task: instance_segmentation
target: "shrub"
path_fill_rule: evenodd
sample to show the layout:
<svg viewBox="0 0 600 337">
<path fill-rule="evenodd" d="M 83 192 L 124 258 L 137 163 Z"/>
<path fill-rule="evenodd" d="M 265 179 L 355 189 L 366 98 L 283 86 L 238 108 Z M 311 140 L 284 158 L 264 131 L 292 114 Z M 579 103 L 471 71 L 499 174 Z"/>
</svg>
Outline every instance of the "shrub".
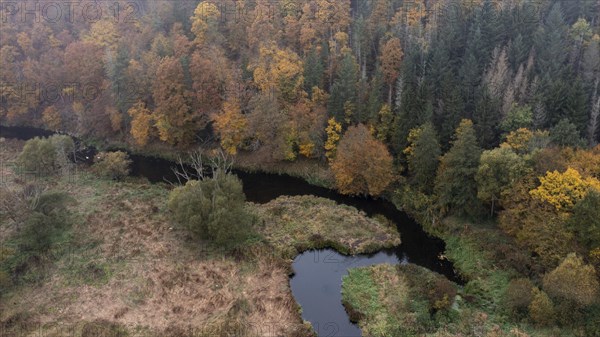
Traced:
<svg viewBox="0 0 600 337">
<path fill-rule="evenodd" d="M 544 276 L 543 283 L 544 289 L 551 297 L 561 300 L 572 302 L 581 307 L 589 306 L 595 302 L 598 295 L 598 290 L 600 286 L 593 266 L 584 264 L 584 260 L 572 253 L 566 257 L 556 269 Z"/>
<path fill-rule="evenodd" d="M 17 164 L 24 170 L 41 174 L 50 174 L 56 172 L 56 170 L 68 163 L 68 154 L 74 151 L 75 146 L 73 141 L 69 136 L 59 135 L 55 135 L 48 138 L 41 138 L 37 137 L 29 140 L 26 142 L 21 153 L 17 159 Z"/>
<path fill-rule="evenodd" d="M 506 307 L 512 314 L 522 315 L 526 314 L 528 308 L 533 298 L 533 293 L 534 285 L 529 279 L 525 278 L 521 278 L 517 279 L 511 280 L 504 294 L 503 300 Z"/>
<path fill-rule="evenodd" d="M 534 287 L 532 300 L 529 306 L 529 313 L 530 317 L 536 324 L 543 325 L 547 325 L 551 324 L 554 320 L 554 306 L 552 302 L 546 293 Z"/>
<path fill-rule="evenodd" d="M 46 252 L 63 232 L 68 223 L 68 211 L 65 204 L 72 199 L 67 194 L 59 192 L 51 192 L 42 194 L 35 203 L 34 209 L 25 222 L 25 226 L 21 236 L 21 249 L 25 251 L 30 255 L 34 255 Z"/>
<path fill-rule="evenodd" d="M 97 155 L 95 162 L 93 167 L 95 172 L 100 175 L 114 180 L 119 180 L 123 178 L 129 174 L 130 170 L 131 161 L 126 153 L 121 151 L 117 151 L 115 152 L 103 152 Z"/>
<path fill-rule="evenodd" d="M 197 237 L 215 242 L 220 245 L 231 247 L 235 246 L 248 237 L 253 221 L 252 216 L 248 214 L 244 208 L 245 204 L 245 196 L 242 189 L 242 183 L 236 176 L 217 171 L 215 177 L 188 181 L 185 186 L 177 187 L 171 192 L 168 203 L 168 207 L 172 213 L 174 221 L 189 230 Z"/>
<path fill-rule="evenodd" d="M 454 302 L 455 297 L 457 292 L 455 286 L 447 279 L 443 277 L 438 277 L 431 283 L 431 288 L 428 293 L 427 296 L 430 303 L 431 307 L 437 310 L 446 309 L 450 308 Z"/>
</svg>

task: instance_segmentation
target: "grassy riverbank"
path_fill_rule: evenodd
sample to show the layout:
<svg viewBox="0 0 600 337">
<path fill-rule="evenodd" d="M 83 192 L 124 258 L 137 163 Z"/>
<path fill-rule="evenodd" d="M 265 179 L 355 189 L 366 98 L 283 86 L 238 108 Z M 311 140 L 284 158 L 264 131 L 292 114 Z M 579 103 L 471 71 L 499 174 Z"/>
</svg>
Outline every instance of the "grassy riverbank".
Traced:
<svg viewBox="0 0 600 337">
<path fill-rule="evenodd" d="M 6 139 L 1 148 L 3 189 L 19 192 L 27 185 L 41 186 L 48 191 L 67 193 L 73 200 L 68 204 L 69 226 L 61 227 L 61 234 L 52 238 L 51 250 L 40 254 L 19 250 L 23 228 L 4 213 L 0 227 L 0 246 L 6 248 L 0 260 L 0 268 L 7 276 L 2 285 L 2 299 L 0 306 L 0 328 L 4 331 L 26 336 L 42 330 L 46 336 L 63 336 L 66 328 L 76 336 L 90 336 L 100 333 L 124 333 L 117 336 L 218 336 L 230 334 L 252 336 L 311 336 L 310 326 L 302 321 L 299 307 L 292 296 L 288 279 L 292 258 L 298 251 L 330 245 L 349 253 L 367 252 L 399 243 L 398 233 L 390 226 L 368 218 L 355 209 L 313 197 L 283 197 L 264 205 L 247 204 L 247 208 L 259 216 L 259 239 L 237 253 L 228 253 L 209 243 L 195 241 L 185 232 L 172 224 L 165 204 L 171 186 L 163 184 L 149 184 L 144 179 L 129 178 L 119 182 L 99 178 L 82 166 L 72 177 L 30 177 L 17 174 L 12 165 L 24 142 Z"/>
</svg>

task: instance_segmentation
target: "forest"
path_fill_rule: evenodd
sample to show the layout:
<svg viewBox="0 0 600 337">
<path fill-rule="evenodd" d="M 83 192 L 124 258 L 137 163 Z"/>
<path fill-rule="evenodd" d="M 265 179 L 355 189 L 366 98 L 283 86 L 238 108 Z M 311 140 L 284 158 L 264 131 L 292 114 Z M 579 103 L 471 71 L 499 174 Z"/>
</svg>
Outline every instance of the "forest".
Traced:
<svg viewBox="0 0 600 337">
<path fill-rule="evenodd" d="M 461 295 L 471 311 L 456 313 L 445 282 L 429 292 L 435 317 L 414 330 L 377 330 L 377 318 L 359 298 L 348 297 L 361 327 L 375 336 L 600 336 L 600 17 L 600 3 L 595 0 L 273 0 L 84 1 L 77 3 L 26 0 L 0 3 L 0 124 L 8 126 L 29 126 L 76 136 L 103 149 L 110 147 L 169 158 L 198 149 L 249 162 L 258 170 L 301 167 L 321 174 L 300 173 L 296 175 L 344 194 L 389 200 L 418 221 L 427 232 L 446 241 L 447 254 L 466 284 Z M 237 226 L 225 231 L 211 216 L 201 231 L 222 230 L 207 237 L 218 242 L 241 241 L 239 226 L 252 226 L 237 179 L 225 174 L 209 191 L 226 186 L 222 209 L 233 199 L 236 209 L 225 222 Z M 183 227 L 203 199 L 201 184 L 188 184 L 173 191 L 166 208 Z M 59 145 L 40 139 L 26 143 L 18 163 L 33 169 L 54 166 L 39 161 Z M 108 165 L 106 178 L 117 181 L 128 175 L 128 163 L 124 153 L 97 158 Z M 349 275 L 347 286 L 358 292 L 366 277 L 365 270 Z M 476 322 L 485 326 L 480 334 L 469 328 Z M 373 269 L 372 276 L 379 275 L 396 271 Z M 421 273 L 409 268 L 397 273 L 410 275 Z M 0 207 L 0 219 L 11 209 Z M 387 307 L 388 316 L 400 315 Z M 397 287 L 417 287 L 409 282 Z M 434 297 L 437 290 L 447 297 Z"/>
</svg>

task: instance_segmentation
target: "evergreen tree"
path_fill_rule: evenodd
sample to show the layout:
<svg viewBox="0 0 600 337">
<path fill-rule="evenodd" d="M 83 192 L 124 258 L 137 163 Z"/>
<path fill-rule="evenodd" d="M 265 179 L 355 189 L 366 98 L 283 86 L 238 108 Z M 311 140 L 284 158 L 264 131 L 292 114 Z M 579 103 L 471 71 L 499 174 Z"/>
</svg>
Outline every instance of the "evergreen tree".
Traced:
<svg viewBox="0 0 600 337">
<path fill-rule="evenodd" d="M 429 90 L 427 83 L 422 80 L 422 70 L 420 66 L 421 57 L 420 53 L 416 52 L 407 57 L 403 65 L 403 78 L 404 84 L 402 89 L 398 89 L 398 95 L 395 108 L 397 112 L 396 124 L 393 137 L 393 147 L 396 153 L 401 153 L 407 145 L 407 138 L 411 129 L 430 121 L 433 109 L 431 102 Z"/>
<path fill-rule="evenodd" d="M 312 92 L 312 88 L 315 87 L 323 88 L 323 80 L 324 66 L 321 60 L 313 48 L 308 54 L 305 62 L 304 63 L 304 90 L 310 95 Z"/>
<path fill-rule="evenodd" d="M 124 112 L 131 108 L 134 85 L 127 83 L 126 72 L 129 62 L 128 50 L 123 45 L 119 45 L 115 54 L 112 50 L 107 50 L 106 62 L 105 65 L 107 77 L 110 81 L 111 88 L 115 103 L 115 105 L 120 112 Z"/>
<path fill-rule="evenodd" d="M 406 148 L 404 152 L 407 157 L 408 167 L 411 184 L 416 186 L 425 193 L 431 193 L 433 190 L 436 173 L 438 167 L 441 150 L 434 127 L 431 123 L 427 123 L 416 129 L 411 130 L 409 137 L 410 146 Z"/>
<path fill-rule="evenodd" d="M 441 159 L 435 182 L 435 193 L 438 198 L 438 202 L 443 212 L 448 212 L 460 215 L 478 215 L 481 206 L 477 198 L 477 185 L 475 178 L 478 169 L 481 150 L 478 144 L 472 121 L 463 119 L 456 131 L 452 147 Z"/>
<path fill-rule="evenodd" d="M 559 146 L 568 146 L 573 147 L 582 146 L 585 144 L 584 140 L 580 137 L 580 133 L 575 125 L 567 119 L 563 119 L 553 127 L 550 131 L 550 139 L 553 144 Z"/>
<path fill-rule="evenodd" d="M 501 116 L 500 112 L 498 108 L 500 106 L 497 100 L 491 97 L 486 87 L 481 91 L 481 96 L 478 98 L 473 117 L 477 134 L 480 144 L 484 147 L 489 148 L 496 145 L 498 140 L 498 133 L 497 131 Z"/>
<path fill-rule="evenodd" d="M 345 111 L 344 107 L 348 104 L 356 104 L 357 96 L 358 67 L 354 58 L 350 53 L 346 53 L 338 69 L 336 78 L 331 89 L 331 95 L 329 100 L 328 109 L 330 115 L 341 121 L 345 120 Z"/>
<path fill-rule="evenodd" d="M 381 71 L 378 68 L 375 73 L 371 80 L 369 88 L 369 94 L 366 108 L 367 112 L 366 118 L 370 121 L 375 121 L 382 106 L 383 102 L 382 95 L 383 79 Z"/>
<path fill-rule="evenodd" d="M 433 105 L 433 123 L 437 130 L 442 148 L 447 151 L 450 146 L 450 141 L 456 128 L 459 124 L 463 108 L 461 92 L 456 80 L 446 48 L 442 45 L 433 49 L 429 64 L 429 86 L 432 93 Z"/>
</svg>

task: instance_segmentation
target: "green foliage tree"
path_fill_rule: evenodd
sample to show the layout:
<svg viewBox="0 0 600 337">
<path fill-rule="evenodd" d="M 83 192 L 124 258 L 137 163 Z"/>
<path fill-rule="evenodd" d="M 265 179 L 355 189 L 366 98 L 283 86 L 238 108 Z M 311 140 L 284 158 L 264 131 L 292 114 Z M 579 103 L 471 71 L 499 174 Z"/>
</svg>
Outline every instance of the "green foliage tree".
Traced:
<svg viewBox="0 0 600 337">
<path fill-rule="evenodd" d="M 435 192 L 438 197 L 438 202 L 443 211 L 459 214 L 464 214 L 475 215 L 479 212 L 480 206 L 477 196 L 477 185 L 475 178 L 478 169 L 481 150 L 478 144 L 471 120 L 463 119 L 456 131 L 452 147 L 441 159 L 435 182 Z"/>
<path fill-rule="evenodd" d="M 312 88 L 314 87 L 323 88 L 323 80 L 324 66 L 316 51 L 314 49 L 309 52 L 305 62 L 304 63 L 304 90 L 308 93 L 312 93 Z"/>
<path fill-rule="evenodd" d="M 600 191 L 590 190 L 590 192 L 580 201 L 573 207 L 573 212 L 568 221 L 571 229 L 578 234 L 579 241 L 585 245 L 589 250 L 600 247 Z"/>
<path fill-rule="evenodd" d="M 419 128 L 411 130 L 408 141 L 410 145 L 403 151 L 407 157 L 408 167 L 411 183 L 416 186 L 422 191 L 429 194 L 433 191 L 434 183 L 441 153 L 441 149 L 437 139 L 437 135 L 433 126 L 431 123 L 427 123 Z"/>
<path fill-rule="evenodd" d="M 121 151 L 116 151 L 114 152 L 102 152 L 96 156 L 95 161 L 93 168 L 96 173 L 102 176 L 115 180 L 119 180 L 125 177 L 129 174 L 130 170 L 131 161 L 126 153 Z"/>
<path fill-rule="evenodd" d="M 522 128 L 528 129 L 532 127 L 533 121 L 533 113 L 530 105 L 514 105 L 513 106 L 505 117 L 500 124 L 500 129 L 504 132 L 509 133 L 507 132 L 515 131 Z"/>
<path fill-rule="evenodd" d="M 475 178 L 477 182 L 478 198 L 483 201 L 491 204 L 491 212 L 494 212 L 495 203 L 500 200 L 501 194 L 511 188 L 511 186 L 526 174 L 529 170 L 525 159 L 518 155 L 509 148 L 505 147 L 500 147 L 492 150 L 484 151 L 481 155 L 479 167 Z"/>
<path fill-rule="evenodd" d="M 200 239 L 212 241 L 221 246 L 232 248 L 238 245 L 252 233 L 253 218 L 245 209 L 245 196 L 242 189 L 242 183 L 236 176 L 217 170 L 213 177 L 200 180 L 190 180 L 183 186 L 175 188 L 169 196 L 168 207 L 171 212 L 174 221 L 188 230 Z"/>
<path fill-rule="evenodd" d="M 68 155 L 72 153 L 74 149 L 74 142 L 69 136 L 56 135 L 48 138 L 40 138 L 38 137 L 28 140 L 25 144 L 22 151 L 17 159 L 17 164 L 23 169 L 30 172 L 34 172 L 38 174 L 49 174 L 53 173 L 62 166 L 66 165 L 68 160 Z"/>
<path fill-rule="evenodd" d="M 331 89 L 328 107 L 328 111 L 331 116 L 335 117 L 336 120 L 343 121 L 346 119 L 345 113 L 347 104 L 356 104 L 357 95 L 356 88 L 358 80 L 358 66 L 354 58 L 351 53 L 346 53 L 339 66 L 336 78 Z"/>
<path fill-rule="evenodd" d="M 575 125 L 567 119 L 561 119 L 550 131 L 550 139 L 552 143 L 558 146 L 566 146 L 577 147 L 585 145 L 585 141 L 580 137 L 580 133 Z"/>
</svg>

